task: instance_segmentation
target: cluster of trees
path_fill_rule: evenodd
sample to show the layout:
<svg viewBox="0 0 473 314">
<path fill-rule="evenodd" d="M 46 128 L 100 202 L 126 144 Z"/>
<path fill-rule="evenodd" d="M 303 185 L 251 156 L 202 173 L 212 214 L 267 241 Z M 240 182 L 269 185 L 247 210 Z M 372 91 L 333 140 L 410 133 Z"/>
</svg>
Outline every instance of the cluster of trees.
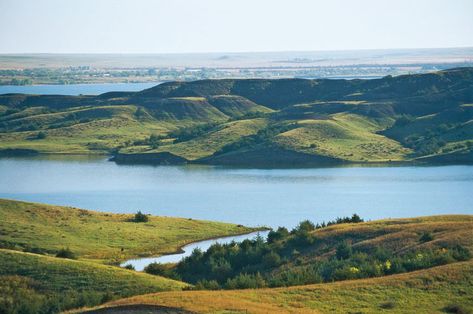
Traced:
<svg viewBox="0 0 473 314">
<path fill-rule="evenodd" d="M 426 129 L 422 134 L 413 134 L 407 137 L 405 141 L 407 146 L 413 149 L 420 155 L 426 155 L 438 152 L 442 148 L 448 143 L 441 137 L 453 130 L 458 129 L 462 127 L 462 123 L 444 123 L 437 126 L 430 128 Z"/>
<path fill-rule="evenodd" d="M 317 229 L 322 228 L 333 225 L 347 223 L 360 223 L 365 221 L 357 214 L 355 213 L 350 217 L 338 217 L 334 220 L 326 222 L 322 222 L 321 224 L 317 223 L 315 227 Z"/>
<path fill-rule="evenodd" d="M 297 227 L 290 231 L 283 227 L 270 231 L 266 240 L 259 236 L 252 240 L 246 240 L 240 243 L 220 244 L 213 245 L 205 252 L 197 249 L 189 256 L 172 268 L 157 264 L 152 264 L 147 267 L 146 272 L 182 280 L 195 284 L 195 289 L 235 289 L 285 286 L 380 276 L 426 268 L 457 261 L 467 260 L 471 257 L 470 252 L 461 246 L 404 253 L 400 255 L 382 248 L 360 249 L 352 247 L 346 238 L 335 244 L 316 237 L 313 231 L 324 226 L 342 223 L 354 223 L 364 221 L 356 214 L 350 217 L 343 217 L 318 226 L 307 220 L 300 223 Z M 315 259 L 313 255 L 317 251 L 321 253 L 335 252 L 325 259 Z M 430 241 L 433 237 L 430 233 L 421 234 L 419 241 L 423 242 Z"/>
<path fill-rule="evenodd" d="M 467 260 L 471 258 L 470 252 L 462 246 L 457 246 L 450 248 L 417 251 L 406 253 L 402 255 L 396 255 L 391 251 L 379 247 L 373 252 L 353 249 L 348 243 L 344 242 L 337 247 L 335 255 L 328 259 L 316 262 L 293 267 L 287 267 L 282 271 L 275 273 L 268 277 L 270 286 L 285 286 L 316 283 L 381 276 L 423 269 L 454 262 Z"/>
</svg>

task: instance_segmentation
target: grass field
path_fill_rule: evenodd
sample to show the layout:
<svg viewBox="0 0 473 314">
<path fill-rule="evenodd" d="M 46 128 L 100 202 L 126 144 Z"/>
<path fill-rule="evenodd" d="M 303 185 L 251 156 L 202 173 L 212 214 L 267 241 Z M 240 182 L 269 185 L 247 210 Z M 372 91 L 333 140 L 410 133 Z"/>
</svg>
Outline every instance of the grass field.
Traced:
<svg viewBox="0 0 473 314">
<path fill-rule="evenodd" d="M 178 218 L 149 216 L 149 221 L 145 223 L 136 223 L 128 221 L 134 216 L 130 214 L 115 214 L 90 211 L 74 208 L 31 203 L 0 199 L 0 244 L 4 247 L 22 250 L 38 249 L 53 254 L 63 248 L 69 247 L 79 258 L 97 260 L 102 260 L 108 263 L 117 263 L 132 257 L 156 255 L 174 252 L 180 247 L 190 242 L 220 236 L 238 234 L 252 231 L 253 229 L 224 223 Z"/>
</svg>

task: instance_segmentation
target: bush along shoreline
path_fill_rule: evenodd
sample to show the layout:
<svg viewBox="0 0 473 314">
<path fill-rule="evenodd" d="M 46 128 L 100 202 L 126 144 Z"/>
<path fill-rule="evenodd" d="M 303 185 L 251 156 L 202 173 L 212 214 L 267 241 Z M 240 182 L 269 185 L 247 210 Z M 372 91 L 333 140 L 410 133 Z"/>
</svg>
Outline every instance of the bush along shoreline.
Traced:
<svg viewBox="0 0 473 314">
<path fill-rule="evenodd" d="M 354 216 L 338 218 L 332 221 L 316 224 L 306 220 L 290 231 L 283 227 L 270 231 L 266 239 L 259 236 L 252 240 L 246 240 L 240 243 L 214 244 L 205 253 L 196 248 L 192 254 L 174 266 L 169 265 L 151 264 L 144 270 L 148 273 L 177 279 L 194 284 L 193 289 L 203 290 L 261 288 L 266 287 L 277 287 L 330 282 L 344 280 L 377 277 L 413 271 L 471 259 L 471 254 L 468 249 L 460 245 L 417 249 L 400 253 L 380 246 L 364 248 L 356 247 L 352 244 L 353 239 L 348 236 L 342 236 L 335 239 L 319 239 L 316 231 L 336 225 L 361 223 L 365 221 L 355 213 Z M 421 244 L 434 240 L 434 236 L 429 233 L 422 233 L 417 241 Z"/>
</svg>

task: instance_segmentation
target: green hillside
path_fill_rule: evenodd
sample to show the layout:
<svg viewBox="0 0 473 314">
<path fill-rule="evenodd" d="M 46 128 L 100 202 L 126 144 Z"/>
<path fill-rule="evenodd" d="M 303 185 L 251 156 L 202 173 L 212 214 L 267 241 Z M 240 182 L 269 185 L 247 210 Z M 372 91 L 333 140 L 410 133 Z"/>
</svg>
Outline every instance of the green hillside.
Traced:
<svg viewBox="0 0 473 314">
<path fill-rule="evenodd" d="M 256 229 L 224 223 L 179 218 L 147 216 L 147 222 L 136 222 L 134 214 L 117 214 L 96 212 L 70 207 L 56 206 L 0 199 L 0 313 L 55 313 L 67 309 L 100 304 L 113 299 L 146 293 L 173 290 L 180 290 L 190 285 L 182 282 L 119 267 L 118 264 L 130 258 L 142 256 L 156 256 L 179 251 L 180 247 L 191 242 L 210 238 L 251 232 Z"/>
<path fill-rule="evenodd" d="M 168 82 L 140 92 L 112 92 L 97 96 L 24 95 L 14 94 L 0 95 L 0 154 L 7 155 L 25 153 L 116 154 L 119 161 L 165 163 L 184 162 L 242 165 L 272 165 L 316 165 L 321 163 L 410 161 L 429 162 L 473 162 L 473 68 L 458 68 L 433 73 L 407 75 L 370 80 L 284 79 L 207 80 L 188 82 Z"/>
<path fill-rule="evenodd" d="M 80 258 L 116 264 L 132 257 L 158 255 L 175 252 L 182 246 L 190 242 L 220 236 L 238 234 L 254 231 L 254 229 L 223 223 L 179 218 L 150 216 L 147 223 L 137 223 L 130 221 L 134 214 L 115 214 L 98 212 L 69 207 L 47 205 L 0 199 L 0 247 L 31 252 L 41 252 L 47 254 L 55 254 L 63 248 L 69 248 Z"/>
<path fill-rule="evenodd" d="M 96 305 L 112 299 L 146 293 L 169 290 L 180 290 L 187 286 L 184 283 L 160 277 L 137 272 L 113 266 L 108 266 L 89 262 L 66 259 L 2 249 L 0 249 L 0 313 L 52 313 L 75 307 Z"/>
</svg>

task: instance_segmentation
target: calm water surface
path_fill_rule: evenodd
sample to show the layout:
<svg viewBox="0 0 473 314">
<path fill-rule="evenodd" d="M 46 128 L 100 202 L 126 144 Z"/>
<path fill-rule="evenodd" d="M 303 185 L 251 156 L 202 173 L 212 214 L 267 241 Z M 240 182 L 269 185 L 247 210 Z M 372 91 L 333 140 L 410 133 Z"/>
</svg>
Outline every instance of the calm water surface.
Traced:
<svg viewBox="0 0 473 314">
<path fill-rule="evenodd" d="M 0 94 L 13 93 L 36 94 L 42 94 L 79 95 L 98 95 L 106 92 L 115 91 L 140 91 L 160 84 L 160 82 L 152 82 L 150 83 L 113 83 L 91 84 L 81 84 L 59 85 L 32 85 L 18 86 L 0 85 Z"/>
<path fill-rule="evenodd" d="M 71 206 L 120 213 L 130 213 L 139 210 L 156 215 L 174 216 L 231 222 L 253 226 L 283 226 L 292 227 L 305 218 L 320 222 L 356 212 L 366 219 L 443 214 L 473 214 L 473 166 L 399 167 L 348 167 L 305 169 L 233 169 L 204 166 L 175 166 L 117 165 L 104 159 L 50 159 L 43 158 L 0 158 L 0 197 L 13 199 Z"/>
</svg>

